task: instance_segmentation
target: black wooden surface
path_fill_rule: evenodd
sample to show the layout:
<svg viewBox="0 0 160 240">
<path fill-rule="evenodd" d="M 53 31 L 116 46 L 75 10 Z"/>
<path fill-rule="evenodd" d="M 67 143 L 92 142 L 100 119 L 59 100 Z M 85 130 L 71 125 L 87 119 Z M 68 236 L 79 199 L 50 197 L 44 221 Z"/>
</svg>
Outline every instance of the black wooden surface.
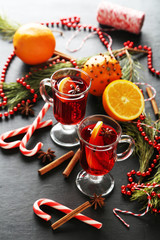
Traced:
<svg viewBox="0 0 160 240">
<path fill-rule="evenodd" d="M 124 198 L 121 194 L 121 185 L 127 183 L 126 173 L 132 169 L 138 170 L 139 167 L 138 158 L 133 156 L 128 160 L 120 163 L 116 163 L 112 171 L 115 181 L 115 187 L 112 193 L 106 197 L 106 203 L 104 208 L 96 211 L 92 209 L 88 209 L 83 213 L 103 223 L 102 230 L 95 229 L 75 219 L 73 219 L 54 232 L 50 229 L 50 224 L 39 218 L 33 213 L 32 207 L 34 202 L 40 198 L 48 198 L 61 203 L 73 209 L 88 199 L 79 192 L 75 185 L 75 179 L 81 167 L 78 164 L 68 179 L 64 179 L 62 173 L 67 164 L 63 164 L 44 176 L 39 176 L 37 171 L 42 166 L 36 157 L 26 157 L 22 155 L 18 149 L 10 150 L 0 149 L 0 239 L 4 240 L 53 239 L 107 239 L 111 240 L 120 239 L 144 239 L 146 240 L 159 238 L 159 232 L 160 215 L 155 216 L 149 213 L 140 218 L 126 215 L 121 215 L 130 225 L 129 230 L 115 217 L 112 210 L 116 207 L 125 210 L 129 210 L 137 213 L 142 206 L 137 202 L 130 202 L 128 198 Z M 77 16 L 81 17 L 81 22 L 97 26 L 96 15 L 98 0 L 78 1 L 68 0 L 70 1 L 58 0 L 34 1 L 6 0 L 0 2 L 0 10 L 12 20 L 20 23 L 56 21 L 62 17 Z M 160 30 L 159 32 L 160 18 L 159 11 L 160 5 L 159 0 L 133 1 L 121 0 L 123 1 L 114 0 L 113 2 L 140 10 L 144 11 L 146 16 L 140 36 L 121 31 L 110 33 L 113 39 L 113 49 L 121 48 L 124 41 L 130 40 L 135 42 L 135 45 L 147 45 L 152 47 L 153 51 L 153 63 L 156 69 L 160 69 L 159 61 L 160 53 Z M 36 131 L 30 140 L 29 147 L 32 148 L 38 140 L 44 143 L 43 150 L 45 151 L 49 148 L 54 149 L 57 158 L 69 150 L 58 146 L 52 142 L 49 133 L 50 129 L 49 127 L 42 130 Z M 76 58 L 86 57 L 94 54 L 107 51 L 96 36 L 88 40 L 81 50 L 72 54 Z M 0 121 L 0 135 L 1 133 L 33 123 L 34 117 L 24 118 L 18 115 L 9 120 Z M 6 79 L 7 82 L 15 82 L 17 77 L 21 77 L 28 71 L 28 67 L 19 60 L 15 58 L 10 67 Z M 148 72 L 147 65 L 147 58 L 143 57 L 140 61 L 144 66 L 142 73 L 143 77 L 140 81 L 149 83 L 155 87 L 157 91 L 156 99 L 159 105 L 160 92 L 159 91 L 159 83 L 160 79 Z M 12 43 L 0 39 L 0 70 L 2 70 L 4 64 L 13 49 Z M 86 115 L 90 115 L 96 113 L 104 113 L 98 98 L 89 95 L 87 107 Z M 72 31 L 65 31 L 63 38 L 57 33 L 55 33 L 57 44 L 55 49 L 70 54 L 65 48 L 66 43 L 73 33 Z M 52 215 L 52 222 L 63 216 L 62 213 L 48 207 L 44 210 Z M 80 33 L 71 44 L 71 48 L 76 48 L 87 33 Z M 39 101 L 34 108 L 36 116 L 45 102 Z M 154 115 L 150 103 L 146 103 L 146 111 L 149 112 L 154 120 Z M 55 123 L 51 108 L 43 119 L 52 118 Z"/>
</svg>

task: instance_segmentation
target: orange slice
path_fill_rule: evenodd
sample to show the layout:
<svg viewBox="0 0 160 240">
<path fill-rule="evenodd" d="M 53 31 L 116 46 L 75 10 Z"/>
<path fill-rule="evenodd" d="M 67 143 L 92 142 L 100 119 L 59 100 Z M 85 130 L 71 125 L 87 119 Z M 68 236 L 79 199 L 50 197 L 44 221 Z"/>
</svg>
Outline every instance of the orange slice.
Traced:
<svg viewBox="0 0 160 240">
<path fill-rule="evenodd" d="M 96 151 L 91 150 L 90 148 L 86 147 L 86 153 L 88 166 L 93 170 L 93 169 L 97 170 L 101 169 L 101 164 L 97 160 L 96 155 Z M 101 130 L 101 128 L 103 124 L 103 122 L 102 121 L 98 121 L 92 131 L 91 137 L 90 138 L 89 143 L 92 144 L 96 145 L 99 141 L 99 137 L 98 137 Z"/>
<path fill-rule="evenodd" d="M 89 142 L 91 144 L 96 144 L 95 141 L 96 143 L 96 138 L 97 138 L 101 130 L 101 128 L 103 124 L 103 122 L 102 121 L 98 121 L 94 127 L 92 131 L 92 132 Z"/>
<path fill-rule="evenodd" d="M 141 91 L 136 84 L 133 83 L 127 80 L 118 80 L 111 82 L 105 89 L 102 98 L 103 105 L 104 109 L 108 115 L 109 115 L 113 118 L 119 121 L 129 121 L 138 118 L 143 111 L 144 109 L 144 99 L 143 95 Z"/>
<path fill-rule="evenodd" d="M 63 93 L 68 94 L 69 94 L 72 89 L 77 87 L 76 86 L 76 85 L 70 77 L 66 77 L 64 78 L 59 82 L 58 86 L 58 90 Z"/>
</svg>

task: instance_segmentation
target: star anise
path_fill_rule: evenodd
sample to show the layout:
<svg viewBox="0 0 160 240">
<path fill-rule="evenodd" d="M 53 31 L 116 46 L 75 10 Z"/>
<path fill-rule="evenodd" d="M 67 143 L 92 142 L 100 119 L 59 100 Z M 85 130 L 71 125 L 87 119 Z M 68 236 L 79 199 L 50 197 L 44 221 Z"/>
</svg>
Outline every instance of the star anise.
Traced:
<svg viewBox="0 0 160 240">
<path fill-rule="evenodd" d="M 69 92 L 71 94 L 75 94 L 80 93 L 80 89 L 78 85 L 76 85 L 76 87 L 72 84 L 70 85 L 71 89 Z"/>
<path fill-rule="evenodd" d="M 55 156 L 54 152 L 55 154 L 55 151 L 53 151 L 49 148 L 47 151 L 47 152 L 42 151 L 38 151 L 39 157 L 38 155 L 38 159 L 41 159 L 41 162 L 44 163 L 48 161 L 51 162 Z"/>
<path fill-rule="evenodd" d="M 117 137 L 115 132 L 110 128 L 106 128 L 102 127 L 101 129 L 100 136 L 103 136 L 103 138 L 105 142 L 105 143 L 110 144 L 110 141 L 113 142 L 116 140 L 116 136 Z"/>
<path fill-rule="evenodd" d="M 105 203 L 104 202 L 105 198 L 102 197 L 102 195 L 99 195 L 99 196 L 95 194 L 94 195 L 92 198 L 91 196 L 91 200 L 90 201 L 93 206 L 94 204 L 94 208 L 96 211 L 98 205 L 99 206 L 102 208 L 103 207 Z"/>
<path fill-rule="evenodd" d="M 20 110 L 22 115 L 27 115 L 25 116 L 32 115 L 33 117 L 34 113 L 34 110 L 32 109 L 33 105 L 28 103 L 27 101 L 26 103 L 22 103 L 20 108 L 18 109 Z"/>
</svg>

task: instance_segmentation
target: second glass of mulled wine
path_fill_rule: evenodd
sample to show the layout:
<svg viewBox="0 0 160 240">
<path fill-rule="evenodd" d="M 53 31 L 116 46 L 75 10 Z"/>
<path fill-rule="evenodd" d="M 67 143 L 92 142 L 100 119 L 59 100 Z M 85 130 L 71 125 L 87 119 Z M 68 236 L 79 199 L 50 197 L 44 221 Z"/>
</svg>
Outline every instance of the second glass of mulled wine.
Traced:
<svg viewBox="0 0 160 240">
<path fill-rule="evenodd" d="M 83 119 L 79 125 L 78 130 L 78 134 L 80 139 L 81 147 L 81 152 L 80 163 L 83 169 L 78 175 L 76 180 L 76 184 L 79 190 L 86 195 L 91 197 L 95 194 L 103 196 L 109 194 L 112 190 L 114 186 L 114 180 L 111 174 L 109 173 L 113 167 L 116 161 L 120 161 L 124 160 L 129 157 L 132 153 L 134 149 L 134 140 L 130 136 L 126 135 L 121 135 L 122 131 L 120 125 L 113 119 L 107 116 L 101 115 L 94 115 Z M 129 146 L 123 151 L 117 154 L 117 146 L 121 143 L 127 143 Z"/>
<path fill-rule="evenodd" d="M 53 141 L 59 145 L 67 147 L 71 147 L 75 146 L 79 144 L 79 139 L 77 133 L 77 124 L 84 118 L 86 109 L 87 98 L 91 83 L 91 79 L 88 74 L 83 71 L 79 69 L 69 68 L 64 68 L 57 71 L 52 75 L 50 79 L 45 79 L 40 82 L 40 93 L 44 100 L 53 106 L 53 112 L 54 116 L 58 123 L 55 124 L 52 129 L 50 134 Z M 48 95 L 46 90 L 46 86 L 50 86 L 52 90 L 52 97 Z"/>
</svg>

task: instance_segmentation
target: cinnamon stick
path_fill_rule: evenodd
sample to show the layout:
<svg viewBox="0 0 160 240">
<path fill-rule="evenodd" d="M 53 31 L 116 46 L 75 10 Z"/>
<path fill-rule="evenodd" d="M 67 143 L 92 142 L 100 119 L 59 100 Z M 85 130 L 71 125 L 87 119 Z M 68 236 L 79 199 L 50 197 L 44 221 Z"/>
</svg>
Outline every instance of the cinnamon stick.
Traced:
<svg viewBox="0 0 160 240">
<path fill-rule="evenodd" d="M 67 177 L 65 178 L 69 177 L 70 174 L 77 162 L 79 161 L 80 157 L 81 150 L 79 148 L 73 157 L 70 161 L 68 165 L 64 171 L 63 172 L 64 177 Z"/>
<path fill-rule="evenodd" d="M 70 158 L 74 155 L 74 152 L 73 151 L 69 151 L 69 152 L 65 154 L 57 159 L 50 163 L 38 170 L 39 174 L 42 175 L 43 175 L 53 169 L 58 166 L 65 161 Z"/>
<path fill-rule="evenodd" d="M 60 52 L 56 50 L 55 49 L 54 54 L 59 56 L 67 60 L 75 59 L 73 57 L 67 54 Z"/>
<path fill-rule="evenodd" d="M 72 218 L 79 213 L 92 206 L 92 204 L 88 201 L 84 203 L 69 213 L 57 221 L 51 225 L 52 229 L 54 230 L 61 226 L 62 225 L 66 222 L 70 220 Z"/>
<path fill-rule="evenodd" d="M 155 98 L 151 99 L 151 103 L 155 114 L 157 118 L 158 116 L 159 118 L 159 110 L 155 99 L 153 99 Z M 149 97 L 150 99 L 153 95 L 152 91 L 150 87 L 147 87 L 146 90 Z"/>
</svg>

